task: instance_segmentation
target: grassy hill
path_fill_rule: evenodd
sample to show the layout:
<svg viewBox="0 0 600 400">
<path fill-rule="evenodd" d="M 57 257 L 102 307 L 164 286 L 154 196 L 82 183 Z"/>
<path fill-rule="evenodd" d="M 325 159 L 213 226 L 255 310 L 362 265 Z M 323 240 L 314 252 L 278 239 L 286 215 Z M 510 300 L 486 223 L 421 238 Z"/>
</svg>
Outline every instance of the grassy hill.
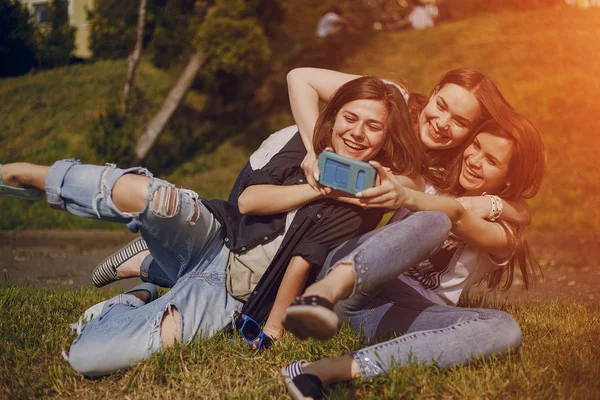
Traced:
<svg viewBox="0 0 600 400">
<path fill-rule="evenodd" d="M 4 117 L 0 119 L 0 163 L 22 160 L 50 164 L 55 160 L 73 157 L 88 163 L 102 163 L 115 160 L 105 159 L 92 148 L 91 138 L 99 132 L 99 114 L 105 114 L 119 97 L 126 66 L 125 61 L 100 61 L 89 65 L 78 65 L 0 81 L 0 111 Z M 246 162 L 252 148 L 257 147 L 261 139 L 247 140 L 242 137 L 244 144 L 236 146 L 229 138 L 233 133 L 243 132 L 233 123 L 228 126 L 203 119 L 202 113 L 205 97 L 197 91 L 192 91 L 164 133 L 146 165 L 150 164 L 154 173 L 186 187 L 198 189 L 206 198 L 226 197 L 238 173 Z M 65 213 L 50 212 L 44 202 L 28 203 L 14 199 L 0 198 L 0 229 L 67 228 L 71 227 L 120 228 L 118 224 L 84 220 Z M 152 67 L 149 63 L 141 63 L 136 80 L 136 90 L 132 97 L 134 111 L 132 119 L 122 131 L 129 129 L 135 137 L 140 135 L 144 127 L 154 115 L 177 77 L 177 71 L 165 72 Z M 293 122 L 290 115 L 287 120 L 262 131 L 268 131 Z"/>
<path fill-rule="evenodd" d="M 533 229 L 565 232 L 598 231 L 600 227 L 598 206 L 600 198 L 593 159 L 600 148 L 600 136 L 595 133 L 595 119 L 599 112 L 600 82 L 600 32 L 597 28 L 600 13 L 598 9 L 579 10 L 565 7 L 483 14 L 465 20 L 446 23 L 426 31 L 375 32 L 364 35 L 353 50 L 336 61 L 344 71 L 400 78 L 409 82 L 414 90 L 427 93 L 446 70 L 459 67 L 476 68 L 490 75 L 516 109 L 531 118 L 545 137 L 548 153 L 548 171 L 542 191 L 530 204 L 534 212 Z M 0 162 L 22 159 L 38 162 L 49 162 L 56 158 L 75 157 L 88 162 L 105 162 L 89 146 L 89 137 L 97 128 L 97 115 L 118 95 L 125 69 L 125 61 L 107 62 L 76 66 L 0 81 Z M 214 123 L 202 120 L 202 103 L 207 100 L 197 93 L 192 93 L 177 120 L 185 129 L 172 128 L 165 136 L 160 152 L 188 151 L 185 160 L 172 163 L 167 169 L 155 171 L 159 175 L 208 197 L 225 197 L 236 175 L 257 143 L 268 134 L 292 121 L 290 114 L 278 114 L 256 120 L 259 127 L 233 128 L 217 140 L 213 139 Z M 10 199 L 0 199 L 0 229 L 22 229 L 79 226 L 99 226 L 97 222 L 78 221 L 61 213 L 46 211 L 43 203 L 29 204 Z M 156 110 L 176 75 L 157 70 L 143 63 L 136 84 L 138 110 L 132 128 L 138 134 Z M 331 43 L 323 43 L 315 50 L 326 54 Z M 310 64 L 319 67 L 319 60 Z"/>
</svg>

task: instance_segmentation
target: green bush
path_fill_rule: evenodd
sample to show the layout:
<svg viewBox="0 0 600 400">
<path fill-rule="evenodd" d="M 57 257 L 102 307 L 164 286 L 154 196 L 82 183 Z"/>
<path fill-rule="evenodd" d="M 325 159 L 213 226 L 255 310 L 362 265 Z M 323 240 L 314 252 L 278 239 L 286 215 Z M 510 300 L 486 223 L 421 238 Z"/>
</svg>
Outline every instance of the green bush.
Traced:
<svg viewBox="0 0 600 400">
<path fill-rule="evenodd" d="M 144 45 L 150 52 L 153 64 L 160 68 L 168 68 L 175 63 L 179 62 L 181 55 L 191 48 L 191 42 L 194 34 L 189 31 L 196 24 L 202 20 L 208 5 L 194 0 L 149 0 L 147 4 L 144 34 Z M 90 47 L 96 58 L 106 58 L 110 59 L 125 58 L 129 55 L 135 45 L 138 19 L 139 1 L 131 2 L 124 2 L 116 0 L 106 0 L 98 3 L 95 9 L 89 13 L 88 17 L 90 24 Z"/>
<path fill-rule="evenodd" d="M 237 20 L 226 18 L 209 18 L 202 24 L 198 33 L 196 43 L 197 47 L 203 50 L 206 58 L 206 62 L 203 68 L 207 74 L 214 74 L 218 72 L 222 72 L 239 76 L 254 75 L 260 67 L 264 67 L 271 54 L 267 39 L 259 25 L 251 18 Z"/>
<path fill-rule="evenodd" d="M 49 21 L 38 28 L 37 35 L 37 59 L 38 67 L 45 69 L 66 65 L 70 63 L 75 46 L 74 42 L 75 34 L 75 28 L 70 26 L 68 14 L 68 3 L 63 0 L 55 0 L 50 3 L 49 10 Z"/>
<path fill-rule="evenodd" d="M 218 0 L 213 11 L 198 28 L 193 45 L 205 55 L 206 61 L 199 76 L 204 90 L 212 100 L 208 106 L 208 112 L 221 118 L 227 114 L 234 115 L 238 120 L 246 115 L 251 114 L 257 88 L 262 84 L 272 69 L 274 56 L 271 47 L 275 39 L 272 35 L 279 31 L 283 20 L 281 16 L 285 10 L 286 1 L 248 0 Z M 272 16 L 278 16 L 276 23 L 272 21 Z"/>
<path fill-rule="evenodd" d="M 166 69 L 181 61 L 182 55 L 186 54 L 191 48 L 194 26 L 202 20 L 206 9 L 193 0 L 154 0 L 151 7 L 148 11 L 148 15 L 147 24 L 153 28 L 152 38 L 147 48 L 151 54 L 152 62 L 156 67 Z"/>
<path fill-rule="evenodd" d="M 132 50 L 135 45 L 136 37 L 136 28 L 138 17 L 139 1 L 102 0 L 96 3 L 96 8 L 88 13 L 88 17 L 90 29 L 90 48 L 96 58 L 113 59 L 122 58 L 126 58 Z"/>
<path fill-rule="evenodd" d="M 135 127 L 125 118 L 121 116 L 118 106 L 115 104 L 111 104 L 96 115 L 96 129 L 92 130 L 88 138 L 90 146 L 93 148 L 100 159 L 110 160 L 119 165 L 126 165 L 130 162 L 134 147 L 134 137 Z"/>
<path fill-rule="evenodd" d="M 35 28 L 31 20 L 30 15 L 26 7 L 16 0 L 0 0 L 0 77 L 17 76 L 28 72 L 36 64 L 35 55 Z"/>
<path fill-rule="evenodd" d="M 168 69 L 170 66 L 179 61 L 181 56 L 185 50 L 189 48 L 189 32 L 186 26 L 180 26 L 182 25 L 170 29 L 160 26 L 157 27 L 152 41 L 150 45 L 151 57 L 153 65 L 159 68 Z"/>
</svg>

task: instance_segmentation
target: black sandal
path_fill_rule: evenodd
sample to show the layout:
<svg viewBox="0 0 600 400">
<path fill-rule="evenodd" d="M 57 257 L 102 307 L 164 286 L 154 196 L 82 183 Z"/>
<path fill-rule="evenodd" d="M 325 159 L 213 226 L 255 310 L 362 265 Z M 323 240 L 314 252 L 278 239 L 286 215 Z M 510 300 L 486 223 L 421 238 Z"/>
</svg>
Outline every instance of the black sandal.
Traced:
<svg viewBox="0 0 600 400">
<path fill-rule="evenodd" d="M 284 328 L 302 340 L 309 338 L 309 337 L 324 341 L 329 339 L 335 335 L 339 329 L 340 323 L 339 317 L 333 310 L 333 304 L 327 300 L 317 296 L 309 296 L 305 297 L 298 297 L 286 311 L 282 321 Z"/>
</svg>

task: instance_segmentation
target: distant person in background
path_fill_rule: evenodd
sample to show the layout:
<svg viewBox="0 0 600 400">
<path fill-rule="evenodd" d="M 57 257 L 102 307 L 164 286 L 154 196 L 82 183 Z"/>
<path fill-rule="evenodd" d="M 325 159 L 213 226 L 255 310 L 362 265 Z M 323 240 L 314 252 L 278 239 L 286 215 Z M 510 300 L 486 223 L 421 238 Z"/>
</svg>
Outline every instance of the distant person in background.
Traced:
<svg viewBox="0 0 600 400">
<path fill-rule="evenodd" d="M 435 26 L 435 20 L 439 14 L 438 8 L 434 0 L 417 0 L 412 10 L 405 19 L 395 22 L 385 24 L 384 26 L 386 30 L 392 30 L 407 29 L 411 28 L 420 30 L 433 27 Z"/>
<path fill-rule="evenodd" d="M 574 6 L 580 8 L 596 7 L 600 7 L 600 0 L 565 0 L 566 5 Z"/>
<path fill-rule="evenodd" d="M 410 22 L 413 29 L 424 29 L 432 27 L 435 25 L 434 19 L 438 17 L 439 11 L 437 6 L 434 1 L 428 1 L 422 0 L 417 2 L 418 4 L 408 16 L 407 18 Z"/>
<path fill-rule="evenodd" d="M 329 36 L 337 34 L 347 30 L 352 30 L 352 27 L 349 21 L 342 16 L 342 11 L 337 7 L 335 6 L 330 8 L 326 14 L 318 21 L 317 27 L 316 36 L 320 38 L 325 38 Z"/>
</svg>

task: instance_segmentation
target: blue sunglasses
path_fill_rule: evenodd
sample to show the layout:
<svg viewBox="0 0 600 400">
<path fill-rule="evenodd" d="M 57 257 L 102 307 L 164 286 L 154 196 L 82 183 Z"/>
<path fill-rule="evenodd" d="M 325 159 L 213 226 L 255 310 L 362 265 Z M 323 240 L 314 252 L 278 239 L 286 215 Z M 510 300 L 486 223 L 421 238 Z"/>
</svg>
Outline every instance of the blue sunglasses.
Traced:
<svg viewBox="0 0 600 400">
<path fill-rule="evenodd" d="M 260 351 L 263 347 L 266 349 L 271 345 L 272 341 L 270 337 L 264 333 L 261 327 L 255 320 L 250 317 L 246 315 L 242 315 L 242 320 L 243 322 L 240 331 L 241 336 L 248 342 L 251 347 L 253 343 L 257 342 L 257 350 Z"/>
</svg>

